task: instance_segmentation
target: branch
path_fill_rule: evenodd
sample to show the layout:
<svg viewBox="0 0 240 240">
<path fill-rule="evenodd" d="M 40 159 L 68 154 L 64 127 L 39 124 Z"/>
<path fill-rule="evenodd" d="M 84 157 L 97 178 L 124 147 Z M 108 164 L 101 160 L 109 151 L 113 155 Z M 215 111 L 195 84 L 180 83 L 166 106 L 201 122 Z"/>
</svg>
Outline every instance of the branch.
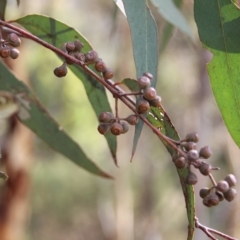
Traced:
<svg viewBox="0 0 240 240">
<path fill-rule="evenodd" d="M 237 239 L 223 233 L 211 228 L 205 226 L 200 223 L 197 217 L 195 217 L 195 227 L 201 229 L 210 239 L 214 240 L 218 240 L 218 239 L 214 237 L 211 233 L 213 233 L 226 239 L 227 240 L 237 240 Z"/>
<path fill-rule="evenodd" d="M 135 107 L 132 105 L 132 101 L 128 96 L 124 96 L 125 92 L 118 87 L 118 88 L 110 81 L 106 81 L 89 68 L 81 61 L 50 44 L 40 39 L 34 35 L 20 28 L 8 23 L 1 20 L 0 21 L 0 25 L 4 26 L 15 31 L 19 33 L 24 37 L 30 39 L 47 48 L 59 55 L 67 59 L 83 68 L 85 71 L 93 77 L 112 93 L 112 94 L 118 98 L 129 108 L 149 127 L 150 127 L 155 134 L 183 156 L 186 157 L 186 153 L 184 153 L 181 149 L 177 147 L 175 143 L 170 139 L 163 134 L 155 127 L 144 117 L 141 115 L 137 113 Z"/>
</svg>

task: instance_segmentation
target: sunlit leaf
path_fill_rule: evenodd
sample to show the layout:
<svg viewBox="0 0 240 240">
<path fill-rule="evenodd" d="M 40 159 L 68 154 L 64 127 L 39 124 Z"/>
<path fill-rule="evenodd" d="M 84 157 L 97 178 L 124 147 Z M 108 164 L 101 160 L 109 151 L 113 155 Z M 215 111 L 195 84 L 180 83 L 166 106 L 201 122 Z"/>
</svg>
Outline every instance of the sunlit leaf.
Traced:
<svg viewBox="0 0 240 240">
<path fill-rule="evenodd" d="M 51 116 L 41 103 L 39 101 L 33 92 L 21 81 L 19 81 L 0 61 L 0 91 L 6 91 L 12 94 L 20 106 L 20 110 L 17 115 L 20 121 L 34 132 L 38 136 L 51 147 L 58 152 L 64 155 L 81 167 L 90 172 L 97 175 L 108 178 L 113 178 L 109 174 L 103 171 L 94 163 L 88 158 L 77 143 L 70 138 Z"/>
<path fill-rule="evenodd" d="M 147 4 L 145 0 L 123 0 L 125 10 L 131 33 L 133 49 L 135 64 L 136 65 L 137 77 L 139 77 L 145 72 L 149 72 L 153 74 L 154 78 L 152 82 L 152 86 L 156 87 L 157 78 L 158 56 L 158 37 L 156 24 Z M 137 144 L 142 131 L 143 123 L 142 121 L 139 121 L 135 129 L 133 144 L 132 158 L 135 152 Z"/>
<path fill-rule="evenodd" d="M 232 137 L 240 148 L 240 72 L 240 11 L 230 0 L 217 0 L 213 1 L 203 0 L 194 0 L 194 8 L 195 18 L 198 28 L 200 39 L 204 47 L 212 52 L 213 57 L 208 67 L 208 71 L 213 92 L 224 121 Z"/>
<path fill-rule="evenodd" d="M 192 32 L 184 16 L 181 12 L 176 6 L 173 1 L 174 0 L 167 0 L 169 1 L 163 0 L 151 0 L 156 7 L 157 7 L 160 14 L 169 22 L 178 28 L 184 33 L 188 35 L 191 39 L 193 39 Z"/>
<path fill-rule="evenodd" d="M 47 17 L 38 15 L 29 15 L 14 21 L 25 27 L 28 31 L 37 36 L 43 40 L 59 48 L 64 43 L 78 39 L 84 44 L 83 52 L 85 53 L 92 49 L 92 48 L 86 39 L 78 32 L 74 29 L 52 18 Z M 112 112 L 106 95 L 105 88 L 90 75 L 83 71 L 80 66 L 74 65 L 67 66 L 72 70 L 75 75 L 81 80 L 85 88 L 87 95 L 92 106 L 97 116 L 104 111 Z M 116 162 L 116 156 L 117 144 L 116 137 L 110 134 L 105 136 L 107 140 L 110 150 L 115 162 Z M 90 66 L 94 72 L 95 71 L 93 67 Z"/>
<path fill-rule="evenodd" d="M 187 211 L 188 220 L 189 224 L 188 229 L 188 236 L 187 240 L 191 240 L 193 239 L 195 224 L 195 203 L 194 190 L 192 186 L 185 183 L 185 180 L 187 176 L 189 171 L 187 168 L 183 169 L 178 169 L 176 168 L 179 176 L 181 185 L 185 200 Z M 176 140 L 180 140 L 179 136 L 175 128 L 167 114 L 163 108 L 161 108 L 151 107 L 151 109 L 147 116 L 147 118 L 152 124 L 154 126 L 160 130 L 163 134 L 172 139 Z M 163 143 L 166 147 L 168 151 L 172 156 L 175 152 L 175 150 L 163 141 L 162 140 Z"/>
</svg>

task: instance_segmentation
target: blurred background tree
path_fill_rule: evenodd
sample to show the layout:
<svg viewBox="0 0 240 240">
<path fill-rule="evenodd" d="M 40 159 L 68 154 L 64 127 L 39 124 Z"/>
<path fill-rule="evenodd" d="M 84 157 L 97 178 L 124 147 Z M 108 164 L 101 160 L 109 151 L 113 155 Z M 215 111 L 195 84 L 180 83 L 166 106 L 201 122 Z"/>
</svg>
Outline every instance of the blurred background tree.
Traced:
<svg viewBox="0 0 240 240">
<path fill-rule="evenodd" d="M 185 239 L 187 223 L 184 200 L 176 171 L 168 154 L 156 136 L 149 129 L 144 128 L 133 162 L 129 163 L 132 141 L 133 131 L 118 138 L 118 156 L 120 168 L 116 168 L 109 153 L 106 143 L 96 130 L 98 122 L 86 96 L 84 88 L 74 75 L 70 73 L 63 79 L 57 79 L 53 74 L 53 69 L 62 63 L 52 52 L 30 41 L 23 39 L 20 58 L 11 63 L 19 79 L 28 79 L 30 85 L 60 124 L 82 147 L 95 162 L 116 176 L 116 181 L 110 181 L 93 176 L 79 168 L 52 150 L 36 137 L 31 141 L 32 135 L 22 148 L 13 150 L 17 157 L 24 148 L 31 146 L 33 153 L 31 157 L 27 157 L 27 171 L 30 175 L 27 179 L 27 189 L 31 188 L 31 193 L 26 192 L 24 210 L 26 214 L 23 223 L 28 219 L 24 233 L 18 240 L 66 239 L 77 240 L 89 239 L 120 240 L 134 240 Z M 221 167 L 221 171 L 214 173 L 217 179 L 224 178 L 227 173 L 233 173 L 239 178 L 239 150 L 231 138 L 222 120 L 211 91 L 205 65 L 211 58 L 210 53 L 202 49 L 193 16 L 193 3 L 189 0 L 185 0 L 182 9 L 191 27 L 194 42 L 176 28 L 164 52 L 160 55 L 157 90 L 163 99 L 163 104 L 174 123 L 181 136 L 185 136 L 187 132 L 196 131 L 200 134 L 199 146 L 210 145 L 214 153 L 210 164 Z M 6 13 L 6 20 L 13 19 L 29 14 L 43 14 L 57 19 L 80 31 L 87 38 L 109 66 L 115 71 L 115 82 L 127 77 L 135 78 L 135 70 L 129 29 L 126 18 L 118 9 L 113 1 L 94 0 L 90 1 L 63 0 L 37 1 L 23 0 L 17 9 L 15 1 L 9 0 Z M 196 210 L 199 218 L 203 223 L 240 239 L 239 198 L 230 204 L 222 203 L 220 207 L 210 209 L 203 207 L 201 199 L 196 196 Z M 159 31 L 160 40 L 163 39 L 165 20 L 157 14 L 157 10 L 151 6 Z M 209 180 L 198 175 L 199 181 L 195 188 L 196 193 L 204 186 L 209 186 Z M 200 230 L 195 231 L 195 240 L 209 239 Z M 120 106 L 121 115 L 126 116 L 131 112 L 122 105 Z M 1 182 L 2 194 L 6 183 Z"/>
</svg>

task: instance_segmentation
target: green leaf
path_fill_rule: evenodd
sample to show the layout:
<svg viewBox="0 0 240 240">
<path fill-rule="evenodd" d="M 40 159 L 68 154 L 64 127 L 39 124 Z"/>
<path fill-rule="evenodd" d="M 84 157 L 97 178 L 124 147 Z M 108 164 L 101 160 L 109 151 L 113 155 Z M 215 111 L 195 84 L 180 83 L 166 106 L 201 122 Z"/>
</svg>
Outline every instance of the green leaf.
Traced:
<svg viewBox="0 0 240 240">
<path fill-rule="evenodd" d="M 5 179 L 3 180 L 7 181 L 8 177 L 6 174 L 6 173 L 0 171 L 0 179 Z"/>
<path fill-rule="evenodd" d="M 158 12 L 169 22 L 178 28 L 184 33 L 188 35 L 191 39 L 193 39 L 192 32 L 184 16 L 181 12 L 176 6 L 172 0 L 167 0 L 169 1 L 163 0 L 151 0 L 156 7 L 158 8 Z"/>
<path fill-rule="evenodd" d="M 162 32 L 162 35 L 160 43 L 160 51 L 159 49 L 160 54 L 164 51 L 172 35 L 172 33 L 174 29 L 174 25 L 170 24 L 172 23 L 167 22 Z M 178 7 L 179 9 L 182 4 L 183 0 L 175 0 L 174 2 L 177 7 Z"/>
<path fill-rule="evenodd" d="M 131 92 L 135 92 L 139 91 L 138 83 L 137 80 L 128 78 L 126 78 L 122 80 L 121 83 L 125 85 L 129 88 Z"/>
<path fill-rule="evenodd" d="M 213 57 L 210 63 L 207 67 L 214 96 L 225 123 L 230 133 L 236 144 L 240 147 L 240 67 L 240 11 L 230 0 L 214 0 L 210 1 L 206 0 L 194 0 L 194 12 L 200 38 L 204 48 L 205 48 L 212 52 Z"/>
<path fill-rule="evenodd" d="M 39 15 L 29 15 L 14 21 L 20 24 L 24 27 L 30 32 L 43 40 L 59 48 L 64 43 L 78 39 L 84 44 L 83 52 L 85 53 L 92 49 L 92 48 L 85 38 L 78 32 L 74 29 L 54 19 L 47 17 Z M 97 117 L 101 112 L 105 111 L 112 112 L 106 95 L 105 88 L 90 75 L 86 73 L 82 70 L 80 66 L 74 65 L 67 66 L 72 70 L 75 75 L 81 80 L 85 88 L 87 95 L 92 106 L 95 112 Z M 117 162 L 116 158 L 117 144 L 116 136 L 110 135 L 105 136 L 106 139 L 115 163 Z M 89 67 L 94 71 L 95 71 L 93 67 Z"/>
<path fill-rule="evenodd" d="M 188 168 L 182 169 L 178 169 L 176 168 L 179 176 L 181 185 L 185 200 L 186 206 L 189 225 L 188 228 L 188 236 L 187 240 L 192 240 L 194 235 L 195 223 L 195 202 L 194 191 L 193 186 L 189 185 L 185 183 L 185 180 L 188 174 L 189 170 Z M 154 126 L 160 130 L 163 134 L 172 139 L 176 140 L 180 140 L 179 136 L 175 128 L 167 114 L 163 108 L 161 108 L 151 107 L 151 109 L 147 116 L 148 121 Z M 175 150 L 163 141 L 162 140 L 163 143 L 172 157 L 175 152 Z"/>
<path fill-rule="evenodd" d="M 0 3 L 0 19 L 3 20 L 5 19 L 5 12 L 6 8 L 7 0 L 1 0 Z"/>
<path fill-rule="evenodd" d="M 151 85 L 155 88 L 157 80 L 158 54 L 158 37 L 156 24 L 147 4 L 145 0 L 123 0 L 123 2 L 125 9 L 131 33 L 133 49 L 134 57 L 137 73 L 137 77 L 139 77 L 145 72 L 149 72 L 153 74 L 154 78 Z M 133 143 L 132 157 L 134 155 L 138 141 L 142 131 L 143 124 L 140 120 L 136 126 Z"/>
<path fill-rule="evenodd" d="M 60 153 L 64 155 L 81 167 L 90 172 L 97 175 L 107 178 L 112 178 L 112 176 L 107 173 L 103 171 L 94 163 L 89 159 L 81 149 L 79 145 L 68 136 L 65 132 L 56 122 L 47 111 L 44 107 L 39 101 L 35 95 L 24 83 L 20 81 L 0 62 L 0 90 L 9 92 L 13 95 L 20 107 L 19 113 L 17 115 L 20 121 L 34 132 L 38 136 L 51 147 Z"/>
</svg>

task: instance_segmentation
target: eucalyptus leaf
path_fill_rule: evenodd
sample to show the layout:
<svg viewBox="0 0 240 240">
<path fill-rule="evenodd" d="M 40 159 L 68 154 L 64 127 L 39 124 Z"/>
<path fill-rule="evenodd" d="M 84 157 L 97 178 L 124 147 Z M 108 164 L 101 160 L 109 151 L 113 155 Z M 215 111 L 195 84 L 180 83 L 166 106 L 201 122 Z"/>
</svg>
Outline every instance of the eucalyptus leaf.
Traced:
<svg viewBox="0 0 240 240">
<path fill-rule="evenodd" d="M 187 22 L 184 16 L 181 12 L 176 6 L 173 1 L 174 0 L 167 0 L 169 1 L 163 0 L 151 0 L 153 3 L 157 8 L 159 13 L 169 22 L 178 28 L 184 33 L 187 34 L 193 41 L 193 35 L 188 23 Z"/>
<path fill-rule="evenodd" d="M 5 12 L 6 8 L 7 0 L 1 0 L 0 3 L 0 19 L 3 20 L 5 19 Z"/>
<path fill-rule="evenodd" d="M 131 33 L 133 49 L 134 57 L 136 68 L 137 74 L 137 78 L 141 76 L 145 72 L 149 72 L 153 74 L 154 78 L 152 82 L 152 86 L 155 87 L 157 82 L 158 53 L 158 38 L 157 29 L 155 21 L 147 4 L 146 0 L 123 0 L 123 2 L 127 18 Z M 140 120 L 136 126 L 133 143 L 132 156 L 133 157 L 136 150 L 137 144 L 142 131 L 143 124 Z"/>
<path fill-rule="evenodd" d="M 29 15 L 14 21 L 20 24 L 27 29 L 27 30 L 41 39 L 55 46 L 56 47 L 60 48 L 62 44 L 70 41 L 74 41 L 75 39 L 79 39 L 84 45 L 82 52 L 85 53 L 91 50 L 92 48 L 88 42 L 79 32 L 63 23 L 52 18 L 44 16 L 38 15 Z M 111 108 L 108 101 L 104 87 L 89 74 L 82 70 L 81 66 L 73 65 L 68 66 L 84 85 L 88 98 L 95 112 L 97 117 L 98 117 L 101 112 L 111 112 Z M 115 163 L 117 162 L 116 156 L 117 146 L 117 141 L 115 136 L 109 134 L 105 136 L 111 153 Z M 93 66 L 90 66 L 91 69 L 98 74 L 95 70 Z"/>
<path fill-rule="evenodd" d="M 90 172 L 99 176 L 107 178 L 113 178 L 111 175 L 103 171 L 94 163 L 87 157 L 80 147 L 75 141 L 71 139 L 58 123 L 54 120 L 50 114 L 40 102 L 35 95 L 23 82 L 18 80 L 1 61 L 0 63 L 0 90 L 8 92 L 13 95 L 17 102 L 20 106 L 21 110 L 17 114 L 19 120 L 30 129 L 39 137 L 51 147 L 58 152 L 64 155 L 71 160 L 81 167 Z"/>
<path fill-rule="evenodd" d="M 218 0 L 214 1 L 202 0 L 194 0 L 194 8 L 195 20 L 197 24 L 199 36 L 204 48 L 208 49 L 214 55 L 211 61 L 207 66 L 208 72 L 213 93 L 220 111 L 223 119 L 228 129 L 228 130 L 236 144 L 240 147 L 240 82 L 240 34 L 239 36 L 240 28 L 240 11 L 230 0 Z"/>
</svg>

